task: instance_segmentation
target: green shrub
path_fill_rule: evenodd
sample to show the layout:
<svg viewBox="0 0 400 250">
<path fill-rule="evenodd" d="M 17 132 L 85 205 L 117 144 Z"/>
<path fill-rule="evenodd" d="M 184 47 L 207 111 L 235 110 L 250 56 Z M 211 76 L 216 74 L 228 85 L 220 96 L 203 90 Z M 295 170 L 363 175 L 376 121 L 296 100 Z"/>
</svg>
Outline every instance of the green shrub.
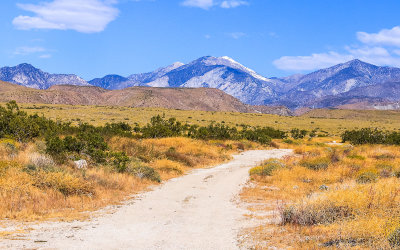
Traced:
<svg viewBox="0 0 400 250">
<path fill-rule="evenodd" d="M 400 178 L 400 170 L 396 170 L 394 173 L 394 176 L 398 178 Z"/>
<path fill-rule="evenodd" d="M 186 166 L 193 167 L 195 164 L 195 162 L 189 157 L 184 154 L 177 152 L 176 151 L 174 148 L 170 148 L 165 154 L 166 158 L 170 160 L 180 162 L 186 165 Z"/>
<path fill-rule="evenodd" d="M 75 152 L 79 153 L 84 150 L 85 145 L 82 141 L 78 140 L 78 139 L 71 136 L 68 136 L 63 139 L 65 150 L 69 151 L 70 152 Z"/>
<path fill-rule="evenodd" d="M 126 165 L 130 162 L 130 158 L 123 152 L 110 152 L 108 156 L 109 159 L 116 170 L 121 173 L 126 172 L 128 166 Z"/>
<path fill-rule="evenodd" d="M 258 166 L 251 169 L 250 168 L 249 174 L 252 175 L 267 176 L 271 176 L 273 172 L 274 171 L 279 168 L 283 168 L 284 166 L 284 164 L 278 160 L 272 159 L 265 162 L 264 162 L 262 166 Z"/>
<path fill-rule="evenodd" d="M 133 130 L 137 133 L 139 133 L 141 138 L 159 138 L 180 136 L 184 136 L 197 139 L 208 140 L 225 140 L 230 139 L 237 140 L 244 139 L 261 143 L 266 145 L 270 143 L 272 138 L 275 139 L 281 139 L 286 138 L 286 133 L 282 131 L 269 127 L 257 127 L 243 126 L 243 130 L 239 130 L 235 127 L 230 127 L 224 124 L 212 122 L 209 126 L 204 126 L 192 125 L 179 123 L 174 117 L 167 120 L 158 115 L 151 118 L 150 123 L 143 127 L 141 127 L 137 124 Z"/>
<path fill-rule="evenodd" d="M 300 165 L 309 169 L 316 170 L 324 170 L 328 168 L 331 163 L 331 161 L 329 158 L 325 157 L 317 157 L 319 158 L 315 158 L 303 159 L 300 163 Z"/>
<path fill-rule="evenodd" d="M 367 159 L 363 156 L 358 155 L 354 154 L 355 155 L 348 155 L 347 158 L 360 160 L 364 160 Z"/>
<path fill-rule="evenodd" d="M 395 132 L 383 131 L 376 128 L 375 129 L 367 128 L 363 128 L 358 130 L 345 131 L 342 135 L 342 141 L 344 142 L 348 141 L 353 144 L 357 145 L 364 144 L 383 144 L 396 145 L 400 145 L 400 132 Z"/>
<path fill-rule="evenodd" d="M 143 165 L 139 164 L 141 163 L 136 162 L 129 167 L 127 171 L 128 172 L 131 174 L 136 176 L 141 179 L 147 179 L 151 181 L 158 182 L 160 183 L 161 182 L 161 178 L 158 172 L 154 169 L 150 167 Z"/>
<path fill-rule="evenodd" d="M 286 139 L 282 141 L 285 143 L 288 144 L 294 144 L 294 141 L 290 139 Z"/>
<path fill-rule="evenodd" d="M 307 135 L 308 131 L 304 130 L 300 130 L 296 128 L 294 129 L 293 129 L 290 131 L 291 135 L 292 138 L 295 139 L 301 139 L 305 137 Z"/>
<path fill-rule="evenodd" d="M 282 224 L 293 224 L 305 226 L 321 224 L 329 224 L 341 219 L 347 218 L 352 216 L 353 214 L 352 210 L 346 206 L 339 206 L 333 203 L 326 204 L 317 204 L 301 206 L 292 206 L 282 209 L 281 214 L 282 220 Z"/>
<path fill-rule="evenodd" d="M 385 143 L 386 133 L 383 131 L 376 129 L 367 128 L 363 128 L 359 130 L 345 131 L 342 135 L 342 141 L 344 142 L 348 141 L 353 144 L 357 145 L 362 144 L 383 144 Z"/>
<path fill-rule="evenodd" d="M 388 241 L 391 247 L 396 249 L 400 247 L 400 228 L 398 228 L 394 230 L 388 237 Z"/>
<path fill-rule="evenodd" d="M 377 171 L 370 170 L 366 170 L 368 171 L 364 171 L 360 173 L 359 173 L 356 179 L 357 183 L 363 184 L 368 183 L 375 182 L 377 180 L 378 176 L 379 175 L 375 172 Z"/>
<path fill-rule="evenodd" d="M 389 160 L 397 158 L 395 156 L 395 155 L 388 153 L 383 154 L 374 156 L 375 159 L 380 160 Z"/>
</svg>

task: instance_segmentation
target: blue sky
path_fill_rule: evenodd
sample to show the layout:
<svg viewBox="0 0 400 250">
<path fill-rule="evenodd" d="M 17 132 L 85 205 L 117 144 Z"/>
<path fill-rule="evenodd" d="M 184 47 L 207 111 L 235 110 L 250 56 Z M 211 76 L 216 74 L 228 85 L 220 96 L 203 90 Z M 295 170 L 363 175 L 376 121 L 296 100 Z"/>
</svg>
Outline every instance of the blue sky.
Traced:
<svg viewBox="0 0 400 250">
<path fill-rule="evenodd" d="M 0 66 L 12 66 L 26 62 L 52 73 L 74 73 L 88 80 L 113 73 L 125 76 L 135 73 L 147 72 L 177 61 L 186 63 L 205 55 L 220 56 L 229 56 L 248 67 L 267 77 L 284 76 L 296 73 L 304 73 L 356 58 L 379 65 L 400 66 L 400 2 L 396 0 L 243 0 L 44 0 L 40 1 L 28 0 L 1 0 L 0 5 L 1 12 L 0 21 L 1 38 L 0 43 Z"/>
</svg>

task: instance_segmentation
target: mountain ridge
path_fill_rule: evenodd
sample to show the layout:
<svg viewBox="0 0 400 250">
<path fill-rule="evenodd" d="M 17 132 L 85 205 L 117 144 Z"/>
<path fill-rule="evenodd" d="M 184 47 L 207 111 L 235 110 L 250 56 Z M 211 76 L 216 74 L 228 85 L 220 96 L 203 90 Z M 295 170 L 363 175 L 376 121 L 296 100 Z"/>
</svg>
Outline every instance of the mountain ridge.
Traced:
<svg viewBox="0 0 400 250">
<path fill-rule="evenodd" d="M 221 57 L 203 56 L 186 64 L 178 62 L 151 72 L 136 74 L 132 74 L 128 76 L 111 75 L 86 81 L 76 75 L 68 74 L 50 74 L 25 63 L 12 67 L 0 68 L 0 80 L 11 82 L 28 87 L 40 89 L 47 89 L 55 85 L 62 85 L 97 86 L 109 90 L 117 90 L 134 87 L 197 88 L 213 88 L 221 90 L 247 104 L 252 105 L 261 105 L 286 106 L 293 110 L 304 107 L 316 107 L 321 108 L 352 105 L 357 101 L 369 103 L 372 108 L 374 102 L 378 103 L 400 102 L 400 97 L 384 90 L 391 84 L 390 89 L 397 89 L 397 85 L 392 84 L 400 82 L 400 69 L 393 67 L 381 67 L 361 61 L 357 59 L 307 74 L 297 74 L 280 78 L 267 78 L 262 76 L 231 58 L 226 56 Z M 361 94 L 364 90 L 371 93 L 367 95 Z"/>
<path fill-rule="evenodd" d="M 86 86 L 90 84 L 85 80 L 73 74 L 51 74 L 43 71 L 27 63 L 23 63 L 13 67 L 6 67 L 0 68 L 0 80 L 13 83 L 32 88 L 41 89 L 46 89 L 54 85 L 60 85 L 64 84 L 73 85 Z"/>
<path fill-rule="evenodd" d="M 60 104 L 77 105 L 98 105 L 115 106 L 138 107 L 145 107 L 190 110 L 217 111 L 251 113 L 263 113 L 283 115 L 293 115 L 286 107 L 256 107 L 242 103 L 237 99 L 227 94 L 220 90 L 207 88 L 159 88 L 138 86 L 119 90 L 107 90 L 99 87 L 93 86 L 55 85 L 45 90 L 34 89 L 7 82 L 0 81 L 0 102 L 7 102 L 13 100 L 22 103 Z"/>
</svg>

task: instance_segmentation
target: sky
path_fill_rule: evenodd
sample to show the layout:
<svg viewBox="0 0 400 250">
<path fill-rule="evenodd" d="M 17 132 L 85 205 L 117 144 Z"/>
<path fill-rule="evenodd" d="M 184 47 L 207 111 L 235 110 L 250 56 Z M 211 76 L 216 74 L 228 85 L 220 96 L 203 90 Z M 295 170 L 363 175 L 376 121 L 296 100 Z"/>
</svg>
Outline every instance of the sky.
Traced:
<svg viewBox="0 0 400 250">
<path fill-rule="evenodd" d="M 351 60 L 356 58 L 373 64 L 400 67 L 400 0 L 197 0 L 0 0 L 0 7 L 0 66 L 13 66 L 23 63 L 29 63 L 45 71 L 52 73 L 74 73 L 88 80 L 110 74 L 118 74 L 123 76 L 151 71 L 178 61 L 186 63 L 203 56 L 228 56 L 266 77 L 279 77 L 299 73 L 305 73 Z"/>
</svg>

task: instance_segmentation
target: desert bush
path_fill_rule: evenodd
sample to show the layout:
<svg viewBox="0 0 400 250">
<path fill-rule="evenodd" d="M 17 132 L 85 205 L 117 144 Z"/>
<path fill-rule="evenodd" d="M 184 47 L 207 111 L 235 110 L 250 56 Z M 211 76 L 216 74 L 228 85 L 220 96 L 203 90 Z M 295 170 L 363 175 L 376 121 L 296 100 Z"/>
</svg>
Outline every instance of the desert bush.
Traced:
<svg viewBox="0 0 400 250">
<path fill-rule="evenodd" d="M 347 158 L 360 160 L 364 160 L 367 159 L 363 156 L 358 155 L 354 154 L 352 155 L 348 155 Z"/>
<path fill-rule="evenodd" d="M 349 141 L 351 143 L 356 145 L 365 144 L 384 144 L 386 141 L 386 132 L 376 129 L 367 128 L 363 128 L 359 130 L 345 131 L 342 135 L 342 141 L 345 142 Z"/>
<path fill-rule="evenodd" d="M 37 137 L 44 135 L 50 132 L 58 132 L 69 127 L 69 123 L 57 123 L 49 119 L 35 115 L 29 115 L 25 112 L 21 111 L 15 101 L 12 101 L 8 103 L 7 102 L 6 107 L 0 107 L 0 138 L 6 138 L 4 137 L 13 138 L 17 140 L 25 142 Z"/>
<path fill-rule="evenodd" d="M 396 170 L 394 173 L 394 176 L 398 178 L 400 178 L 400 170 Z"/>
<path fill-rule="evenodd" d="M 159 114 L 156 116 L 152 117 L 149 123 L 145 126 L 141 128 L 136 129 L 136 130 L 141 132 L 143 138 L 159 138 L 168 137 L 181 136 L 183 132 L 184 128 L 183 125 L 174 118 L 171 118 L 167 120 L 162 118 Z"/>
<path fill-rule="evenodd" d="M 74 137 L 70 136 L 66 136 L 63 141 L 64 145 L 66 151 L 72 152 L 76 152 L 79 153 L 83 150 L 85 146 L 83 142 Z"/>
<path fill-rule="evenodd" d="M 128 124 L 124 122 L 121 122 L 117 123 L 108 123 L 101 129 L 102 131 L 102 135 L 109 137 L 116 136 L 127 137 L 131 137 L 133 136 L 132 132 L 133 128 Z"/>
<path fill-rule="evenodd" d="M 46 153 L 47 153 L 53 157 L 58 163 L 62 163 L 65 161 L 66 157 L 66 152 L 65 148 L 64 141 L 57 136 L 50 136 L 46 138 Z"/>
<path fill-rule="evenodd" d="M 302 139 L 307 135 L 308 131 L 304 130 L 301 130 L 296 128 L 294 129 L 293 129 L 290 131 L 291 135 L 292 138 L 295 139 Z"/>
<path fill-rule="evenodd" d="M 342 135 L 342 141 L 344 142 L 348 141 L 353 144 L 357 145 L 364 144 L 383 144 L 396 145 L 400 145 L 400 132 L 395 132 L 383 131 L 376 128 L 375 129 L 367 128 L 363 128 L 358 130 L 345 131 Z"/>
<path fill-rule="evenodd" d="M 325 157 L 318 157 L 316 158 L 309 158 L 303 159 L 300 163 L 300 165 L 309 169 L 316 170 L 324 170 L 328 168 L 331 163 L 331 161 L 329 158 Z"/>
<path fill-rule="evenodd" d="M 341 219 L 350 217 L 354 214 L 351 209 L 346 206 L 336 205 L 333 203 L 324 203 L 320 204 L 315 204 L 299 206 L 292 206 L 283 208 L 281 212 L 282 224 L 294 224 L 306 226 L 306 225 L 329 224 Z"/>
<path fill-rule="evenodd" d="M 263 163 L 263 165 L 255 167 L 251 169 L 250 168 L 249 174 L 252 175 L 267 176 L 271 176 L 273 172 L 274 171 L 279 168 L 283 168 L 285 165 L 281 162 L 280 161 L 275 159 L 271 159 Z"/>
<path fill-rule="evenodd" d="M 130 162 L 130 158 L 124 153 L 126 152 L 109 152 L 108 155 L 108 159 L 117 171 L 120 173 L 126 172 L 128 167 L 128 163 Z"/>
<path fill-rule="evenodd" d="M 363 184 L 368 183 L 374 182 L 377 181 L 378 177 L 376 170 L 366 170 L 359 172 L 356 179 L 357 183 Z"/>
<path fill-rule="evenodd" d="M 94 190 L 91 184 L 81 178 L 77 177 L 65 172 L 52 172 L 44 174 L 43 172 L 39 172 L 36 176 L 34 186 L 43 189 L 47 188 L 54 189 L 60 192 L 66 196 L 77 195 L 94 195 Z"/>
<path fill-rule="evenodd" d="M 294 141 L 290 139 L 286 139 L 282 141 L 285 143 L 288 144 L 294 144 Z"/>
<path fill-rule="evenodd" d="M 174 147 L 170 147 L 166 153 L 165 151 L 165 154 L 166 158 L 173 161 L 177 161 L 182 163 L 186 165 L 186 166 L 193 167 L 195 164 L 195 162 L 189 157 L 184 154 L 177 152 L 175 148 Z"/>
<path fill-rule="evenodd" d="M 393 232 L 392 231 L 388 237 L 388 241 L 391 247 L 396 249 L 400 247 L 400 228 L 396 228 Z"/>
<path fill-rule="evenodd" d="M 286 133 L 282 131 L 269 127 L 256 127 L 244 126 L 242 130 L 239 130 L 235 127 L 230 127 L 224 124 L 213 122 L 207 126 L 203 126 L 184 124 L 177 122 L 175 118 L 165 119 L 159 115 L 151 118 L 150 123 L 143 127 L 136 125 L 134 129 L 135 132 L 139 133 L 141 138 L 159 138 L 183 136 L 196 139 L 209 140 L 238 140 L 245 139 L 251 141 L 258 142 L 262 144 L 268 144 L 271 142 L 271 138 L 278 139 L 286 138 Z"/>
<path fill-rule="evenodd" d="M 35 153 L 30 156 L 30 162 L 34 167 L 34 168 L 38 170 L 41 169 L 45 171 L 49 171 L 50 169 L 54 168 L 55 164 L 55 163 L 51 157 L 47 155 L 37 154 L 39 153 Z M 31 168 L 32 170 L 32 167 Z"/>
<path fill-rule="evenodd" d="M 170 172 L 174 172 L 178 174 L 182 174 L 183 173 L 182 166 L 180 163 L 176 162 L 166 159 L 162 159 L 154 162 L 152 165 L 155 169 L 159 171 Z"/>
<path fill-rule="evenodd" d="M 153 168 L 143 165 L 139 162 L 134 162 L 128 167 L 127 172 L 141 179 L 147 179 L 151 181 L 157 182 L 161 182 L 161 178 L 158 172 Z"/>
<path fill-rule="evenodd" d="M 385 154 L 375 155 L 374 157 L 375 159 L 380 160 L 388 160 L 395 159 L 396 157 L 396 156 L 390 153 L 383 153 Z"/>
</svg>

